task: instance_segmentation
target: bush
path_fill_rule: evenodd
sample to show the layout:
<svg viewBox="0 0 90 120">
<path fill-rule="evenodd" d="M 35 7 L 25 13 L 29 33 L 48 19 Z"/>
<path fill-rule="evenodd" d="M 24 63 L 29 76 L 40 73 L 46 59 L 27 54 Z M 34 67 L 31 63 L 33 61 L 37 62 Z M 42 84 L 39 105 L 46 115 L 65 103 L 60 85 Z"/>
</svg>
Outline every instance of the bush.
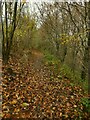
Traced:
<svg viewBox="0 0 90 120">
<path fill-rule="evenodd" d="M 48 53 L 50 52 L 44 51 L 44 58 L 48 65 L 55 65 L 59 63 L 59 59 L 52 54 Z"/>
<path fill-rule="evenodd" d="M 71 68 L 70 70 L 70 67 L 64 64 L 63 64 L 60 69 L 60 74 L 64 75 L 66 77 L 71 80 L 74 84 L 78 84 L 82 86 L 83 89 L 84 87 L 85 91 L 88 91 L 88 85 L 87 80 L 84 80 L 84 82 L 81 78 L 81 76 L 79 72 L 78 71 L 74 71 L 74 73 Z"/>
<path fill-rule="evenodd" d="M 90 112 L 90 99 L 86 98 L 82 98 L 81 101 L 81 102 L 84 107 L 84 111 L 89 112 Z"/>
<path fill-rule="evenodd" d="M 77 85 L 78 83 L 81 87 L 82 85 L 82 89 L 83 87 L 87 93 L 88 87 L 88 85 L 87 80 L 84 80 L 84 82 L 81 78 L 81 76 L 80 72 L 76 71 L 73 72 L 73 71 L 69 66 L 65 64 L 61 64 L 60 60 L 55 56 L 54 55 L 49 53 L 48 51 L 44 51 L 44 58 L 46 65 L 52 66 L 53 64 L 54 70 L 55 72 L 64 77 L 71 80 L 71 84 L 72 83 Z"/>
</svg>

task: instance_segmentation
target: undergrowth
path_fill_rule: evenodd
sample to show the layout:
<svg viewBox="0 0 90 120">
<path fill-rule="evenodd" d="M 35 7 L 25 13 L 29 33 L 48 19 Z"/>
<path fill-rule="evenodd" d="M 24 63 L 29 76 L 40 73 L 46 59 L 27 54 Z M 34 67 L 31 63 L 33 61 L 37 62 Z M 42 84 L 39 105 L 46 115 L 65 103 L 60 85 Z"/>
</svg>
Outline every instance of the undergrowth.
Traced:
<svg viewBox="0 0 90 120">
<path fill-rule="evenodd" d="M 57 73 L 58 69 L 59 71 L 59 75 L 57 76 L 60 76 L 60 81 L 62 77 L 63 79 L 63 77 L 69 79 L 71 81 L 70 86 L 74 87 L 76 85 L 77 87 L 77 85 L 81 86 L 81 87 L 84 91 L 84 93 L 88 94 L 88 84 L 87 80 L 82 80 L 80 76 L 80 73 L 76 71 L 73 72 L 68 65 L 64 64 L 61 63 L 60 60 L 53 55 L 47 52 L 45 52 L 44 55 L 45 64 L 49 66 L 53 66 L 56 73 Z M 84 107 L 84 111 L 89 112 L 90 112 L 90 100 L 87 99 L 89 98 L 85 98 L 85 97 L 81 99 L 81 103 Z"/>
<path fill-rule="evenodd" d="M 81 79 L 81 76 L 79 72 L 78 71 L 74 71 L 74 73 L 72 70 L 68 65 L 64 64 L 62 64 L 60 60 L 55 56 L 51 54 L 47 51 L 45 51 L 44 54 L 44 60 L 46 65 L 51 66 L 53 65 L 55 71 L 57 72 L 59 70 L 60 77 L 61 75 L 65 77 L 66 77 L 66 78 L 71 80 L 71 84 L 74 85 L 74 84 L 77 85 L 79 84 L 81 87 L 82 85 L 82 87 L 87 93 L 88 89 L 88 81 L 86 80 Z"/>
</svg>

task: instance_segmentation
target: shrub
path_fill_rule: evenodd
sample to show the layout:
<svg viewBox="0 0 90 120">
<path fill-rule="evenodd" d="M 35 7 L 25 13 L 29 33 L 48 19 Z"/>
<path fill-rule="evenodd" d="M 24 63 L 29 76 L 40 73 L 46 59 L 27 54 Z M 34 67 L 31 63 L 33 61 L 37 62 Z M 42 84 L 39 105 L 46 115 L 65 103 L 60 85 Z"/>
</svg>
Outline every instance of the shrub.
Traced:
<svg viewBox="0 0 90 120">
<path fill-rule="evenodd" d="M 81 104 L 82 103 L 84 107 L 84 111 L 89 112 L 90 112 L 90 99 L 86 98 L 82 98 L 81 100 Z"/>
</svg>

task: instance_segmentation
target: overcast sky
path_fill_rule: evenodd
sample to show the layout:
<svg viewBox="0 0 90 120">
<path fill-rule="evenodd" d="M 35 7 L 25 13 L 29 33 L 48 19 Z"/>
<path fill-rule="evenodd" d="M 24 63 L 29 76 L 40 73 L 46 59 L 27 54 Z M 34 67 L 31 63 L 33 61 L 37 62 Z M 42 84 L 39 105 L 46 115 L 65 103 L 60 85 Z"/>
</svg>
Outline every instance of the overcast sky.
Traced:
<svg viewBox="0 0 90 120">
<path fill-rule="evenodd" d="M 42 2 L 55 2 L 53 1 L 60 2 L 66 2 L 64 1 L 69 2 L 84 2 L 84 1 L 88 2 L 90 0 L 25 0 L 32 3 L 37 2 L 41 3 Z"/>
<path fill-rule="evenodd" d="M 56 0 L 28 0 L 26 1 L 37 2 L 51 2 Z"/>
<path fill-rule="evenodd" d="M 90 0 L 22 0 L 20 1 L 26 2 L 24 1 L 32 3 L 37 2 L 35 3 L 39 2 L 37 3 L 46 2 L 55 2 L 53 1 L 62 2 L 66 2 L 64 1 L 69 2 L 84 2 L 84 1 L 88 2 Z M 13 2 L 17 0 L 2 0 L 4 3 L 5 1 L 8 2 Z M 0 0 L 0 1 L 1 1 L 1 0 Z M 19 0 L 18 0 L 18 1 L 19 1 Z"/>
</svg>

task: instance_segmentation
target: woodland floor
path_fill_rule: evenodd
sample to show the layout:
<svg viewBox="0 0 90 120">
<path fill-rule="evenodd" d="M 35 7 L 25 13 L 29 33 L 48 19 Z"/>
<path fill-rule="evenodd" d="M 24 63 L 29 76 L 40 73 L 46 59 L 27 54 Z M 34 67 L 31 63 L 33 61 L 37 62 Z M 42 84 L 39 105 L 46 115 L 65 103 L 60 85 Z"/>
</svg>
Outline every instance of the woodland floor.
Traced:
<svg viewBox="0 0 90 120">
<path fill-rule="evenodd" d="M 3 118 L 10 118 L 13 120 L 17 118 L 22 118 L 27 119 L 29 118 L 34 119 L 32 118 L 39 119 L 49 119 L 53 120 L 51 119 L 68 120 L 89 120 L 89 113 L 84 110 L 84 106 L 82 105 L 80 101 L 82 97 L 87 97 L 86 93 L 84 91 L 81 86 L 77 85 L 79 86 L 72 85 L 70 80 L 66 78 L 62 78 L 62 79 L 58 77 L 57 73 L 54 72 L 53 67 L 49 67 L 49 66 L 44 64 L 43 59 L 43 54 L 34 50 L 31 57 L 27 63 L 27 65 L 24 65 L 24 63 L 20 64 L 18 58 L 11 59 L 8 66 L 3 66 L 2 71 L 3 69 L 2 89 L 2 94 L 3 100 L 2 104 Z M 12 68 L 13 72 L 14 73 L 9 73 L 8 67 Z"/>
</svg>

